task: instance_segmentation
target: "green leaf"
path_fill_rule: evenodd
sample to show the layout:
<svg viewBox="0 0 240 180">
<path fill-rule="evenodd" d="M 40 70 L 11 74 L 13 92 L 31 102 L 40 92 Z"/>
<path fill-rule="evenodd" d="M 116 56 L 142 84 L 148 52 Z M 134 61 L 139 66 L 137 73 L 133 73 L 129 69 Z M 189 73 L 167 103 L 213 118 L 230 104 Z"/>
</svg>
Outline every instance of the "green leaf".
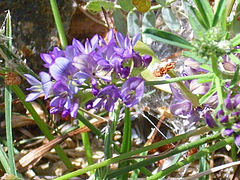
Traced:
<svg viewBox="0 0 240 180">
<path fill-rule="evenodd" d="M 127 26 L 128 32 L 130 37 L 132 37 L 137 34 L 141 32 L 140 29 L 138 16 L 137 16 L 136 12 L 131 11 L 131 12 L 128 13 L 127 20 Z"/>
<path fill-rule="evenodd" d="M 216 88 L 213 88 L 209 90 L 206 94 L 202 96 L 199 100 L 200 105 L 204 104 L 210 97 L 212 97 L 213 94 L 216 93 L 217 89 L 216 91 Z"/>
<path fill-rule="evenodd" d="M 127 33 L 127 24 L 125 19 L 120 9 L 115 8 L 113 12 L 113 18 L 115 26 L 117 31 L 121 33 L 125 36 Z"/>
<path fill-rule="evenodd" d="M 203 33 L 204 32 L 206 31 L 207 27 L 204 26 L 206 26 L 201 18 L 200 14 L 196 10 L 196 9 L 191 6 L 188 2 L 184 1 L 182 1 L 185 13 L 187 14 L 189 22 L 190 23 L 192 28 L 194 32 L 197 36 L 201 36 Z"/>
<path fill-rule="evenodd" d="M 240 33 L 238 34 L 232 39 L 231 38 L 231 43 L 232 47 L 234 47 L 240 44 Z"/>
<path fill-rule="evenodd" d="M 229 87 L 230 89 L 234 87 L 239 80 L 239 64 L 237 64 L 235 73 L 234 74 L 233 78 L 230 83 Z"/>
<path fill-rule="evenodd" d="M 222 19 L 224 15 L 225 9 L 226 0 L 219 0 L 215 15 L 214 15 L 212 27 L 216 26 L 218 23 L 220 19 L 221 21 L 221 22 L 225 20 L 223 19 Z"/>
<path fill-rule="evenodd" d="M 204 64 L 200 65 L 201 68 L 206 70 L 210 72 L 212 72 L 212 67 L 207 64 Z"/>
<path fill-rule="evenodd" d="M 133 9 L 134 7 L 132 4 L 131 0 L 118 0 L 118 3 L 124 11 L 128 11 L 127 12 Z"/>
<path fill-rule="evenodd" d="M 208 0 L 194 0 L 195 3 L 202 17 L 205 22 L 205 23 L 209 29 L 211 27 L 214 15 L 211 7 Z"/>
<path fill-rule="evenodd" d="M 206 63 L 206 60 L 198 56 L 196 53 L 188 51 L 183 51 L 182 54 L 184 56 L 189 57 L 195 60 L 200 63 Z"/>
<path fill-rule="evenodd" d="M 169 28 L 170 29 L 174 31 L 178 31 L 180 28 L 180 24 L 178 20 L 174 14 L 173 13 L 171 9 L 172 8 L 164 7 L 162 9 L 162 16 L 164 21 Z"/>
<path fill-rule="evenodd" d="M 92 12 L 100 12 L 102 11 L 102 7 L 106 10 L 113 10 L 114 8 L 114 3 L 109 1 L 97 0 L 92 0 L 94 1 L 89 1 L 86 6 L 87 9 Z"/>
<path fill-rule="evenodd" d="M 145 13 L 144 14 L 142 22 L 142 31 L 143 31 L 147 28 L 153 28 L 155 27 L 156 19 L 155 13 L 153 11 L 149 11 Z M 143 34 L 142 37 L 142 41 L 147 44 L 151 44 L 153 40 L 150 38 L 145 36 L 147 35 Z"/>
<path fill-rule="evenodd" d="M 190 42 L 189 42 L 183 38 L 180 37 L 169 32 L 163 31 L 157 29 L 151 28 L 147 28 L 143 33 L 150 37 L 154 40 L 158 41 L 175 46 L 177 46 L 186 49 L 193 49 L 193 47 Z"/>
</svg>

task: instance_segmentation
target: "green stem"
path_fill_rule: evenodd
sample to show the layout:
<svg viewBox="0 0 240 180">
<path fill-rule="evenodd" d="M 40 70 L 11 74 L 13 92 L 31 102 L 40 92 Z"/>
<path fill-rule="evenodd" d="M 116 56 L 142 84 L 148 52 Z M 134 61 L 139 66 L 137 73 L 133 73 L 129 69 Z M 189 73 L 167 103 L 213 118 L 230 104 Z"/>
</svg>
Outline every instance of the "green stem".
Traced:
<svg viewBox="0 0 240 180">
<path fill-rule="evenodd" d="M 197 134 L 206 132 L 210 130 L 209 128 L 205 128 L 203 129 L 191 131 L 182 135 L 176 136 L 170 139 L 163 140 L 159 142 L 152 144 L 152 145 L 137 149 L 133 151 L 119 155 L 119 156 L 114 158 L 108 159 L 99 163 L 89 166 L 83 169 L 80 169 L 76 171 L 70 173 L 57 178 L 55 179 L 58 180 L 62 180 L 67 179 L 78 176 L 92 170 L 97 169 L 102 167 L 107 166 L 113 163 L 119 162 L 119 161 L 127 159 L 134 155 L 139 154 L 142 152 L 148 151 L 155 148 L 176 142 L 177 141 L 182 140 L 189 137 Z M 219 134 L 213 136 L 206 138 L 208 139 L 203 139 L 199 140 L 202 142 L 196 141 L 194 143 L 195 146 L 193 146 L 193 147 L 201 145 L 201 144 L 206 142 L 219 136 Z M 173 152 L 178 153 L 182 150 L 181 152 L 187 149 L 185 148 L 186 149 L 182 148 L 179 150 L 180 147 L 179 147 Z M 189 146 L 186 146 L 189 148 L 191 148 L 192 146 L 193 145 Z M 173 153 L 169 153 L 169 155 L 173 155 Z M 158 158 L 161 159 L 161 158 L 162 157 Z"/>
<path fill-rule="evenodd" d="M 125 108 L 125 114 L 124 123 L 123 136 L 122 140 L 121 153 L 126 153 L 130 151 L 131 151 L 131 122 L 130 109 L 126 107 Z M 124 167 L 129 165 L 129 161 L 124 161 L 126 162 L 119 163 L 119 168 Z M 123 180 L 127 180 L 128 178 L 128 172 L 123 174 L 122 173 L 121 179 Z"/>
<path fill-rule="evenodd" d="M 213 72 L 215 75 L 215 83 L 217 91 L 218 99 L 218 105 L 221 109 L 222 108 L 224 103 L 223 94 L 222 88 L 221 84 L 222 86 L 222 80 L 221 82 L 222 76 L 221 78 L 221 73 L 218 68 L 218 57 L 217 59 L 216 55 L 212 55 L 211 57 L 212 67 Z"/>
<path fill-rule="evenodd" d="M 167 84 L 177 82 L 183 81 L 196 79 L 209 78 L 209 79 L 214 77 L 214 74 L 212 73 L 206 73 L 208 74 L 203 74 L 188 76 L 180 77 L 178 77 L 172 76 L 176 78 L 167 79 L 158 81 L 146 81 L 145 84 L 146 86 L 150 86 L 163 84 Z"/>
<path fill-rule="evenodd" d="M 85 151 L 86 157 L 88 164 L 89 165 L 90 165 L 94 164 L 93 157 L 92 159 L 92 154 L 91 147 L 88 134 L 86 131 L 85 133 L 81 133 L 82 140 Z M 79 127 L 83 127 L 84 125 L 79 119 Z M 81 113 L 82 117 L 84 115 L 82 111 Z M 93 172 L 95 171 L 91 171 L 91 174 L 95 173 Z"/>
<path fill-rule="evenodd" d="M 184 83 L 180 81 L 178 82 L 177 83 L 181 91 L 186 98 L 191 102 L 192 102 L 193 106 L 196 107 L 200 106 L 199 100 L 197 96 L 193 94 L 192 93 L 184 84 Z M 177 77 L 176 73 L 172 70 L 170 70 L 169 72 L 168 70 L 168 75 L 173 78 L 176 78 Z"/>
<path fill-rule="evenodd" d="M 11 171 L 11 174 L 15 175 L 16 177 L 17 173 L 15 164 L 14 153 L 14 147 L 12 133 L 12 95 L 11 86 L 7 85 L 5 85 L 5 93 L 4 97 L 5 107 L 5 113 L 6 129 L 7 143 L 8 153 L 9 163 Z M 7 42 L 7 46 L 9 50 L 12 50 L 12 36 L 11 19 L 10 12 L 8 9 L 7 13 L 6 28 L 6 36 L 10 38 L 9 39 Z M 7 63 L 5 64 L 6 68 L 8 66 Z"/>
<path fill-rule="evenodd" d="M 48 140 L 53 140 L 54 138 L 54 137 L 46 124 L 40 117 L 31 104 L 31 103 L 25 101 L 25 95 L 19 87 L 20 86 L 15 85 L 11 86 L 11 87 L 13 91 L 18 97 L 29 112 L 44 135 L 46 136 Z M 68 169 L 72 169 L 73 168 L 73 164 L 72 166 L 71 162 L 66 155 L 59 145 L 57 145 L 54 147 L 61 160 L 62 160 Z"/>
<path fill-rule="evenodd" d="M 64 31 L 63 25 L 61 19 L 61 18 L 58 7 L 56 1 L 57 0 L 50 0 L 50 2 L 54 18 L 57 29 L 59 36 L 62 49 L 66 49 L 65 48 L 67 45 L 67 41 Z"/>
<path fill-rule="evenodd" d="M 234 139 L 233 137 L 229 137 L 219 142 L 214 145 L 207 148 L 205 148 L 201 150 L 197 153 L 191 156 L 190 156 L 183 160 L 175 164 L 164 170 L 163 170 L 156 174 L 146 179 L 149 180 L 153 180 L 157 179 L 161 177 L 165 177 L 165 176 L 170 174 L 171 173 L 187 164 L 188 164 L 195 161 L 199 159 L 203 156 L 205 156 L 211 153 L 212 152 L 224 147 L 228 144 L 232 143 Z"/>
</svg>

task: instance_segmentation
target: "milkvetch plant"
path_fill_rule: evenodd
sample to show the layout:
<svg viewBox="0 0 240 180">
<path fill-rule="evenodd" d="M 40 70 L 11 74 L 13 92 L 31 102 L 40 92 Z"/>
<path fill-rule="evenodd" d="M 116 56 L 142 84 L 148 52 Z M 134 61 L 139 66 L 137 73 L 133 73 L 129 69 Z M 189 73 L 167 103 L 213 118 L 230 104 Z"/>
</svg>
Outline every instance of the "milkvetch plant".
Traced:
<svg viewBox="0 0 240 180">
<path fill-rule="evenodd" d="M 156 18 L 153 10 L 162 8 L 162 17 L 170 30 L 177 32 L 180 27 L 177 19 L 169 6 L 175 1 L 158 0 L 158 5 L 152 6 L 149 0 L 140 1 L 134 0 L 119 0 L 115 3 L 111 2 L 94 0 L 87 3 L 87 8 L 92 12 L 109 11 L 113 10 L 113 18 L 118 32 L 111 29 L 108 33 L 106 40 L 97 34 L 83 43 L 74 38 L 71 45 L 67 45 L 56 2 L 51 0 L 62 48 L 54 47 L 52 51 L 40 55 L 48 72 L 40 72 L 38 76 L 28 72 L 24 72 L 24 76 L 31 86 L 26 89 L 30 92 L 25 99 L 25 105 L 43 95 L 45 100 L 50 98 L 50 114 L 61 114 L 62 118 L 68 116 L 79 119 L 81 125 L 86 125 L 95 134 L 104 140 L 104 161 L 94 164 L 91 158 L 91 152 L 88 138 L 84 139 L 84 145 L 88 160 L 89 166 L 72 172 L 56 179 L 66 179 L 83 174 L 89 171 L 95 174 L 95 179 L 109 179 L 114 178 L 127 179 L 130 171 L 138 169 L 149 179 L 164 178 L 175 170 L 196 160 L 206 158 L 206 162 L 211 153 L 231 143 L 232 159 L 237 160 L 236 155 L 240 146 L 240 118 L 239 65 L 239 52 L 240 36 L 231 27 L 237 23 L 237 14 L 232 20 L 228 21 L 234 1 L 219 0 L 215 7 L 211 7 L 208 0 L 194 1 L 194 7 L 186 0 L 181 1 L 182 5 L 195 34 L 194 38 L 190 41 L 172 33 L 155 28 Z M 187 119 L 189 127 L 195 125 L 195 130 L 135 150 L 131 150 L 131 117 L 130 108 L 138 104 L 144 95 L 144 89 L 146 85 L 157 85 L 159 84 L 170 84 L 172 99 L 170 110 L 172 114 Z M 151 64 L 162 64 L 153 51 L 145 44 L 140 42 L 141 38 L 145 42 L 150 39 L 182 48 L 182 54 L 185 58 L 183 72 L 178 73 L 173 70 L 175 63 L 156 71 L 161 75 L 167 74 L 167 78 L 157 81 L 148 81 L 155 79 Z M 84 114 L 79 109 L 106 109 L 109 113 L 109 119 L 103 133 L 84 118 Z M 170 151 L 156 156 L 136 156 L 141 153 L 146 153 L 151 149 L 178 141 L 186 142 L 189 137 L 195 135 L 200 135 L 200 140 L 180 144 Z M 145 167 L 159 160 L 178 154 L 172 166 L 153 174 Z M 123 136 L 121 147 L 117 146 L 113 141 L 113 136 L 120 118 L 121 108 L 125 108 Z M 200 146 L 204 147 L 196 153 L 182 160 L 177 159 L 186 151 Z M 143 13 L 143 22 L 141 28 L 138 22 L 138 13 Z M 118 162 L 118 169 L 112 170 L 109 165 Z M 120 154 L 113 159 L 113 148 Z M 207 144 L 213 141 L 217 142 L 208 148 Z M 18 93 L 21 99 L 25 97 Z M 133 158 L 140 158 L 136 162 Z M 124 19 L 126 14 L 127 24 Z M 201 171 L 208 170 L 204 167 Z M 199 166 L 203 166 L 202 161 Z M 14 85 L 13 90 L 17 89 Z M 137 172 L 134 177 L 138 176 Z"/>
</svg>

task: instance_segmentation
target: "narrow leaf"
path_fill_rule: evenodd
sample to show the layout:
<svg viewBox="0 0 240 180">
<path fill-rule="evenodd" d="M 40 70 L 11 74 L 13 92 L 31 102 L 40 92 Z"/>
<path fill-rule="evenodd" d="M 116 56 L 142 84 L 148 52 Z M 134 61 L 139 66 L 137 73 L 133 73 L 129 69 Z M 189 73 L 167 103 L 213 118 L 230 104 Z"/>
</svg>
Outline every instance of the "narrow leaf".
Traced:
<svg viewBox="0 0 240 180">
<path fill-rule="evenodd" d="M 138 17 L 136 13 L 132 11 L 128 13 L 127 20 L 127 26 L 128 32 L 130 37 L 132 37 L 137 34 L 140 33 L 140 29 Z"/>
<path fill-rule="evenodd" d="M 170 29 L 174 31 L 178 31 L 180 28 L 180 24 L 178 20 L 174 14 L 173 13 L 171 9 L 172 8 L 164 7 L 162 9 L 162 16 L 164 21 L 169 28 Z"/>
<path fill-rule="evenodd" d="M 240 33 L 238 34 L 232 39 L 231 40 L 232 47 L 234 47 L 240 44 Z"/>
<path fill-rule="evenodd" d="M 194 0 L 195 3 L 200 13 L 203 18 L 203 19 L 205 22 L 205 23 L 208 27 L 209 28 L 211 27 L 213 18 L 214 16 L 213 12 L 208 0 Z"/>
<path fill-rule="evenodd" d="M 189 57 L 195 60 L 200 63 L 206 63 L 206 60 L 197 55 L 196 53 L 187 51 L 183 51 L 182 54 L 184 56 Z"/>
<path fill-rule="evenodd" d="M 225 11 L 224 9 L 225 9 L 226 0 L 219 0 L 215 15 L 214 16 L 212 27 L 216 26 L 223 16 Z"/>
<path fill-rule="evenodd" d="M 212 97 L 213 94 L 216 93 L 216 88 L 213 88 L 210 90 L 199 99 L 200 105 L 204 104 L 210 97 Z"/>
<path fill-rule="evenodd" d="M 238 64 L 240 64 L 240 59 L 233 54 L 229 54 L 230 59 L 235 63 Z"/>
<path fill-rule="evenodd" d="M 193 30 L 196 35 L 199 36 L 204 32 L 206 31 L 206 28 L 203 26 L 206 26 L 200 17 L 198 13 L 195 8 L 192 7 L 188 2 L 184 1 L 182 1 L 185 13 L 187 14 L 189 22 L 190 23 Z"/>
<path fill-rule="evenodd" d="M 230 89 L 234 87 L 239 80 L 239 64 L 237 64 L 235 73 L 234 74 L 233 78 L 230 83 L 229 87 Z"/>
<path fill-rule="evenodd" d="M 143 33 L 150 37 L 154 40 L 158 41 L 175 46 L 176 46 L 187 49 L 193 49 L 193 47 L 190 42 L 180 37 L 169 32 L 162 31 L 157 29 L 149 28 L 147 28 Z"/>
</svg>

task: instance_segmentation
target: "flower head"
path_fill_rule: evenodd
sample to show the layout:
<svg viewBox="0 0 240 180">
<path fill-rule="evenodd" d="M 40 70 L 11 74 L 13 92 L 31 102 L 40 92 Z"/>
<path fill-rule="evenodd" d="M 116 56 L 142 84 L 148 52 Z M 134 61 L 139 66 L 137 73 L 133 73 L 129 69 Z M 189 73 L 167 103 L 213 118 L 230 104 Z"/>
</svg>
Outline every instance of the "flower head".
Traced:
<svg viewBox="0 0 240 180">
<path fill-rule="evenodd" d="M 131 107 L 138 103 L 140 101 L 144 94 L 144 80 L 141 78 L 136 77 L 132 77 L 128 79 L 127 79 L 122 86 L 121 93 L 121 98 L 126 105 L 127 107 Z"/>
</svg>

